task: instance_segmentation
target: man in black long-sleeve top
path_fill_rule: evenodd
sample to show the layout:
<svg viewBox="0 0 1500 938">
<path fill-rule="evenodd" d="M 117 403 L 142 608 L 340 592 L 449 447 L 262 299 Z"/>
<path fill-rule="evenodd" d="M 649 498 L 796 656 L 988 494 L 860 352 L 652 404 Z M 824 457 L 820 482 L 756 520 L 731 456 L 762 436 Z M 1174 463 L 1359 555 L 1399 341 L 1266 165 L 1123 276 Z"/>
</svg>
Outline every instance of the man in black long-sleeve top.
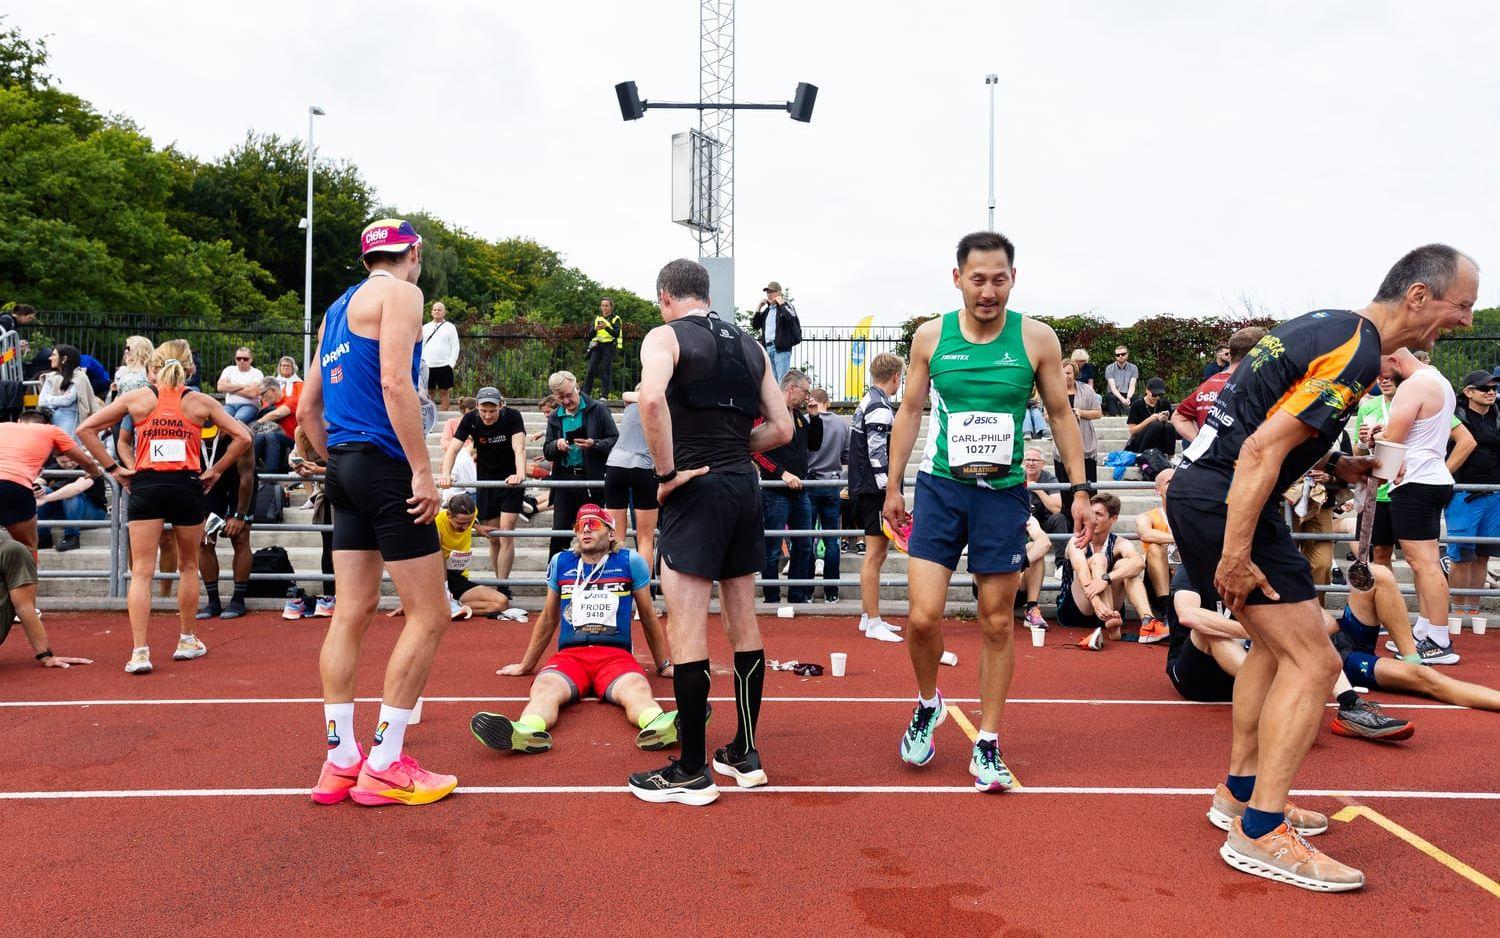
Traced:
<svg viewBox="0 0 1500 938">
<path fill-rule="evenodd" d="M 810 379 L 800 370 L 790 369 L 780 382 L 793 423 L 793 438 L 781 447 L 752 456 L 764 480 L 786 482 L 786 487 L 765 488 L 762 493 L 766 531 L 807 530 L 812 526 L 811 501 L 802 483 L 808 474 L 808 453 L 821 447 L 823 432 L 821 421 L 809 419 L 803 411 L 810 388 Z M 782 537 L 768 534 L 766 538 L 766 557 L 763 572 L 765 601 L 774 605 L 780 602 L 780 588 L 769 583 L 778 580 Z M 814 573 L 813 538 L 791 537 L 791 560 L 788 577 L 793 580 L 812 580 Z M 813 592 L 812 586 L 788 586 L 788 601 L 795 604 L 810 602 Z"/>
</svg>

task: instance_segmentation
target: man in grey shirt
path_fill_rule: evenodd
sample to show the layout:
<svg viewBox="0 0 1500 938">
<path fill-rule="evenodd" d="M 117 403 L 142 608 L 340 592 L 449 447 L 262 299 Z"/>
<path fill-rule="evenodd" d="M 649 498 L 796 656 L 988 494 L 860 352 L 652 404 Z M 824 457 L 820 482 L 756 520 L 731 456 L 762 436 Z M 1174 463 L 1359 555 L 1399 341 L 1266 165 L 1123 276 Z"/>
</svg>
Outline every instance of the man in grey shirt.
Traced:
<svg viewBox="0 0 1500 938">
<path fill-rule="evenodd" d="M 850 424 L 848 419 L 831 411 L 828 392 L 820 387 L 810 391 L 808 410 L 810 418 L 820 420 L 823 427 L 822 445 L 809 453 L 808 478 L 812 480 L 841 480 L 845 478 L 850 436 Z M 809 493 L 815 524 L 826 531 L 842 528 L 842 500 L 840 487 L 809 486 Z M 825 535 L 821 539 L 823 547 L 823 580 L 836 583 L 840 576 L 840 538 Z M 825 585 L 823 589 L 825 602 L 832 603 L 839 601 L 838 585 Z"/>
<path fill-rule="evenodd" d="M 1139 375 L 1139 368 L 1128 359 L 1128 350 L 1122 345 L 1115 349 L 1113 362 L 1104 369 L 1106 385 L 1104 397 L 1105 413 L 1111 415 L 1121 415 L 1127 413 L 1133 398 Z"/>
</svg>

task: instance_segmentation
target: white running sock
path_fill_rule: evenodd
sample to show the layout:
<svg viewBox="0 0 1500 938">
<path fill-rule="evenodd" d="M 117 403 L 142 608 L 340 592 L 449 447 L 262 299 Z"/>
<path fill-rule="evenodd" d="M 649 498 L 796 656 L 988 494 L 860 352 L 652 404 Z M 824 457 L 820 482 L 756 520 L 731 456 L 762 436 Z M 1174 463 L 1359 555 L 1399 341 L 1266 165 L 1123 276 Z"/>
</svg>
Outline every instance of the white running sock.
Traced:
<svg viewBox="0 0 1500 938">
<path fill-rule="evenodd" d="M 1428 629 L 1427 637 L 1440 647 L 1445 649 L 1451 647 L 1451 635 L 1446 625 L 1440 628 L 1435 625 Z"/>
<path fill-rule="evenodd" d="M 1431 629 L 1431 622 L 1424 617 L 1419 615 L 1412 627 L 1412 632 L 1414 640 L 1419 642 L 1423 639 L 1429 637 Z"/>
<path fill-rule="evenodd" d="M 196 635 L 192 634 L 180 633 L 179 643 L 196 644 Z"/>
<path fill-rule="evenodd" d="M 341 768 L 348 768 L 359 761 L 359 751 L 354 735 L 354 702 L 338 704 L 324 704 L 328 747 L 327 760 Z"/>
<path fill-rule="evenodd" d="M 986 741 L 998 743 L 998 732 L 988 732 L 981 730 L 977 732 L 976 742 L 984 742 Z"/>
<path fill-rule="evenodd" d="M 861 632 L 867 632 L 871 621 L 867 614 L 861 614 L 859 626 Z"/>
<path fill-rule="evenodd" d="M 374 737 L 374 743 L 367 758 L 367 763 L 373 771 L 383 771 L 398 759 L 401 753 L 406 728 L 413 711 L 408 709 L 398 709 L 382 703 L 379 713 L 379 720 Z"/>
<path fill-rule="evenodd" d="M 935 709 L 941 706 L 941 695 L 940 692 L 934 698 L 930 700 L 923 698 L 919 695 L 919 702 L 922 707 L 931 708 Z"/>
</svg>

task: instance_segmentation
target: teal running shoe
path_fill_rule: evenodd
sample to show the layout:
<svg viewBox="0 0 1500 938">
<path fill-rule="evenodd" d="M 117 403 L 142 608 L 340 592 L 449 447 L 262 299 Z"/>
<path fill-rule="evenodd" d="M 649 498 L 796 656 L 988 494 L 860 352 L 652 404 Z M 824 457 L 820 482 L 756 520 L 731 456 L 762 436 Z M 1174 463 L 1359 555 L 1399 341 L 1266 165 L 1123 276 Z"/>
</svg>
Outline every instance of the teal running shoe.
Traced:
<svg viewBox="0 0 1500 938">
<path fill-rule="evenodd" d="M 981 792 L 1000 792 L 1013 790 L 1016 786 L 1016 780 L 1002 759 L 998 742 L 989 740 L 978 740 L 974 747 L 969 770 L 975 778 L 975 788 Z"/>
<path fill-rule="evenodd" d="M 918 766 L 926 765 L 935 755 L 934 739 L 936 729 L 946 720 L 946 709 L 939 694 L 937 707 L 933 708 L 918 705 L 914 710 L 911 722 L 901 739 L 900 748 L 901 758 L 907 763 Z"/>
</svg>

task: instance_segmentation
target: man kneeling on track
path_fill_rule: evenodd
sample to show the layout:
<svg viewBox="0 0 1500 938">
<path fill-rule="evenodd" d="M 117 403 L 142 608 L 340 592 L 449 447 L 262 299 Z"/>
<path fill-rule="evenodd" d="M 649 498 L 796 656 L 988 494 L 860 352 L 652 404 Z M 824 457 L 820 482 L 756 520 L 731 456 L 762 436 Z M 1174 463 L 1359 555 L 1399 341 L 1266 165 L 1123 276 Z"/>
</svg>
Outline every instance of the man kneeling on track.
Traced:
<svg viewBox="0 0 1500 938">
<path fill-rule="evenodd" d="M 656 704 L 644 669 L 631 653 L 631 621 L 636 607 L 658 675 L 670 676 L 671 666 L 667 643 L 649 594 L 650 571 L 644 556 L 615 544 L 613 517 L 598 505 L 586 504 L 579 509 L 574 529 L 579 547 L 556 554 L 549 565 L 547 601 L 534 627 L 523 661 L 498 670 L 500 675 L 519 676 L 534 672 L 559 623 L 558 650 L 547 662 L 531 686 L 528 703 L 517 721 L 491 712 L 479 712 L 471 718 L 471 731 L 480 742 L 494 750 L 540 753 L 552 747 L 549 727 L 557 722 L 559 708 L 593 693 L 601 700 L 622 707 L 628 720 L 640 729 L 635 744 L 643 750 L 659 750 L 677 742 L 676 711 L 665 712 Z"/>
<path fill-rule="evenodd" d="M 451 619 L 467 619 L 475 615 L 486 617 L 502 617 L 525 621 L 524 611 L 509 609 L 510 601 L 503 593 L 492 587 L 471 583 L 468 577 L 468 570 L 472 557 L 472 540 L 475 530 L 484 535 L 497 528 L 477 524 L 476 517 L 477 508 L 475 498 L 466 492 L 458 492 L 450 497 L 445 508 L 434 518 L 444 563 Z M 387 617 L 397 617 L 405 612 L 400 604 Z"/>
<path fill-rule="evenodd" d="M 15 621 L 19 622 L 34 652 L 34 659 L 44 667 L 66 669 L 74 665 L 88 665 L 94 663 L 89 659 L 54 655 L 47 638 L 47 634 L 36 606 L 37 582 L 37 564 L 29 547 L 13 538 L 0 527 L 0 644 L 4 643 Z"/>
<path fill-rule="evenodd" d="M 1186 699 L 1203 702 L 1229 702 L 1233 695 L 1234 679 L 1247 655 L 1248 634 L 1243 627 L 1225 614 L 1217 596 L 1206 597 L 1213 605 L 1212 609 L 1194 589 L 1184 568 L 1173 577 L 1168 619 L 1171 632 L 1168 651 L 1167 674 L 1180 695 Z M 1374 680 L 1351 670 L 1349 651 L 1340 645 L 1340 628 L 1326 612 L 1331 637 L 1345 659 L 1345 669 L 1332 686 L 1340 708 L 1330 727 L 1336 735 L 1374 739 L 1395 740 L 1409 738 L 1415 730 L 1411 723 L 1385 715 L 1376 704 L 1363 700 L 1352 688 L 1351 681 L 1357 676 L 1362 686 L 1375 687 Z M 1374 620 L 1377 607 L 1394 601 L 1404 622 L 1405 606 L 1389 569 L 1376 564 L 1376 590 L 1368 592 L 1351 591 L 1341 621 L 1357 623 Z"/>
<path fill-rule="evenodd" d="M 1093 630 L 1079 645 L 1090 650 L 1101 650 L 1106 636 L 1113 641 L 1120 638 L 1123 602 L 1128 599 L 1142 616 L 1138 642 L 1151 644 L 1167 637 L 1167 626 L 1153 615 L 1144 582 L 1145 561 L 1136 546 L 1111 531 L 1121 509 L 1120 499 L 1111 493 L 1099 493 L 1089 499 L 1094 525 L 1092 540 L 1083 548 L 1069 540 L 1065 562 L 1060 571 L 1061 582 L 1056 617 L 1060 625 Z"/>
</svg>

